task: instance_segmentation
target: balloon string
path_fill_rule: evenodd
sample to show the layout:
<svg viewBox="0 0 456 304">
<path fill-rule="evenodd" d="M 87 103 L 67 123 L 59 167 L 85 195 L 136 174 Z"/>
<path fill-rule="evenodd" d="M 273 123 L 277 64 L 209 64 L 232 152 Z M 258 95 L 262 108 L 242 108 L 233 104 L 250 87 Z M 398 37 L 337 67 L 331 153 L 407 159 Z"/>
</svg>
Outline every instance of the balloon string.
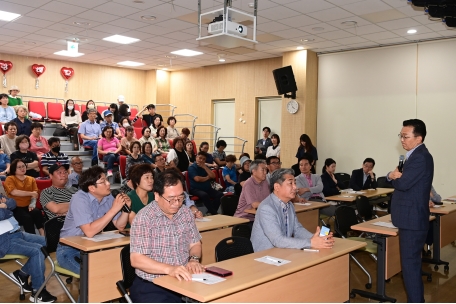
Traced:
<svg viewBox="0 0 456 304">
<path fill-rule="evenodd" d="M 68 80 L 66 80 L 65 83 L 65 93 L 68 92 Z"/>
<path fill-rule="evenodd" d="M 3 87 L 6 88 L 7 88 L 7 81 L 5 73 L 3 76 Z"/>
<path fill-rule="evenodd" d="M 39 80 L 40 79 L 36 78 L 35 88 L 38 89 L 39 87 Z"/>
</svg>

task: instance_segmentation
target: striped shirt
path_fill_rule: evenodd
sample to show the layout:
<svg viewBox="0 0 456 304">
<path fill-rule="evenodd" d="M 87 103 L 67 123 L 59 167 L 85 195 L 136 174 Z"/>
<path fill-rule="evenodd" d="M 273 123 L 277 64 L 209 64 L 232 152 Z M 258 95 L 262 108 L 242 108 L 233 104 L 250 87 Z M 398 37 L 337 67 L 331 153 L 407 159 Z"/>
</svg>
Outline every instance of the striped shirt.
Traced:
<svg viewBox="0 0 456 304">
<path fill-rule="evenodd" d="M 49 202 L 53 202 L 58 204 L 61 203 L 69 203 L 73 194 L 76 192 L 76 189 L 72 190 L 71 188 L 57 188 L 53 186 L 45 189 L 41 192 L 40 197 L 40 201 L 47 216 L 49 220 L 50 219 L 57 216 L 57 215 L 46 208 L 46 206 Z"/>
<path fill-rule="evenodd" d="M 42 167 L 47 166 L 49 167 L 57 162 L 60 162 L 61 164 L 65 164 L 69 165 L 70 164 L 68 156 L 65 154 L 60 152 L 58 155 L 59 156 L 55 156 L 51 151 L 42 156 L 41 161 L 41 165 Z"/>
</svg>

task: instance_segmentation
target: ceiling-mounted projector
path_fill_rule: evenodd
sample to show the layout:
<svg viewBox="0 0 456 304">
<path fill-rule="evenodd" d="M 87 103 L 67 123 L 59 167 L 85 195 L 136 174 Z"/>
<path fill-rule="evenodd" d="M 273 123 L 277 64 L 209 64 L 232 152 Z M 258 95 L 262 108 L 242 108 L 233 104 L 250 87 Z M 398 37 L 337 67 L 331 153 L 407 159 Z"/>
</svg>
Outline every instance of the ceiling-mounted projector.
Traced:
<svg viewBox="0 0 456 304">
<path fill-rule="evenodd" d="M 230 21 L 226 20 L 227 29 L 227 33 L 244 37 L 247 36 L 247 27 L 243 25 Z M 218 21 L 220 22 L 214 22 L 209 24 L 208 27 L 208 33 L 212 35 L 219 34 L 223 32 L 224 22 L 222 21 Z"/>
</svg>

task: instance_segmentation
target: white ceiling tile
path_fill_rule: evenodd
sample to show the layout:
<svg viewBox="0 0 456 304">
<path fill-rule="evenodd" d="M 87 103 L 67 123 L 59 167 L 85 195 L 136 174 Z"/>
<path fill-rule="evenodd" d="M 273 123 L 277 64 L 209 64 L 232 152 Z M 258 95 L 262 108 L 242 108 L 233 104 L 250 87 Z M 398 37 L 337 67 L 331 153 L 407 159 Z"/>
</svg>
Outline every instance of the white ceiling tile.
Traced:
<svg viewBox="0 0 456 304">
<path fill-rule="evenodd" d="M 34 10 L 36 8 L 32 5 L 23 5 L 15 3 L 3 1 L 0 1 L 0 6 L 1 10 L 18 14 L 24 15 Z"/>
<path fill-rule="evenodd" d="M 141 28 L 149 25 L 148 23 L 144 22 L 136 21 L 131 19 L 123 18 L 122 18 L 117 19 L 117 20 L 109 22 L 108 25 L 112 25 L 121 27 L 132 30 L 135 29 Z"/>
<path fill-rule="evenodd" d="M 278 22 L 273 21 L 265 23 L 264 23 L 258 26 L 257 27 L 257 36 L 258 34 L 258 30 L 264 31 L 269 33 L 275 31 L 280 31 L 285 30 L 291 28 L 288 26 L 280 23 Z"/>
<path fill-rule="evenodd" d="M 136 30 L 133 31 L 128 31 L 123 33 L 123 35 L 130 37 L 133 37 L 141 40 L 142 41 L 148 39 L 149 39 L 156 36 L 148 33 L 140 32 Z"/>
<path fill-rule="evenodd" d="M 109 24 L 101 24 L 103 25 L 96 26 L 92 28 L 94 30 L 111 34 L 113 35 L 118 34 L 122 34 L 122 35 L 126 32 L 130 30 L 122 27 Z M 137 37 L 133 37 L 131 38 L 135 38 Z"/>
<path fill-rule="evenodd" d="M 337 7 L 310 13 L 308 14 L 307 15 L 313 18 L 326 22 L 339 19 L 352 17 L 354 15 L 353 14 L 347 11 Z"/>
<path fill-rule="evenodd" d="M 357 36 L 352 36 L 354 37 L 349 37 L 341 39 L 334 39 L 331 41 L 338 43 L 342 45 L 350 45 L 363 43 L 370 42 L 368 43 L 372 43 L 367 40 L 361 37 Z"/>
<path fill-rule="evenodd" d="M 22 17 L 14 21 L 12 24 L 22 24 L 32 26 L 39 28 L 43 28 L 51 25 L 55 22 L 39 19 L 28 16 L 22 16 Z"/>
<path fill-rule="evenodd" d="M 162 51 L 160 51 L 153 49 L 145 49 L 140 51 L 137 53 L 151 56 L 154 56 L 162 53 Z"/>
<path fill-rule="evenodd" d="M 78 1 L 72 0 L 60 0 L 58 1 L 63 2 L 69 4 L 73 4 L 82 7 L 90 9 L 105 3 L 110 2 L 110 0 L 76 0 Z M 35 1 L 37 0 L 32 0 Z M 29 1 L 31 0 L 27 0 Z"/>
<path fill-rule="evenodd" d="M 429 32 L 427 33 L 418 34 L 407 36 L 403 36 L 407 39 L 412 41 L 416 41 L 429 39 L 440 38 L 443 36 L 436 32 Z"/>
<path fill-rule="evenodd" d="M 352 13 L 357 15 L 361 15 L 379 12 L 391 9 L 392 7 L 385 3 L 381 1 L 377 0 L 365 0 L 358 2 L 354 3 L 340 6 L 344 9 Z"/>
<path fill-rule="evenodd" d="M 298 15 L 298 16 L 287 18 L 281 19 L 277 21 L 288 26 L 295 28 L 299 28 L 310 25 L 320 23 L 320 21 L 306 15 Z"/>
<path fill-rule="evenodd" d="M 178 31 L 175 32 L 167 34 L 166 35 L 167 38 L 174 39 L 179 41 L 193 39 L 191 38 L 195 39 L 197 38 L 193 35 Z"/>
<path fill-rule="evenodd" d="M 326 23 L 316 23 L 318 24 L 313 24 L 308 26 L 302 27 L 300 29 L 310 34 L 314 34 L 317 35 L 321 33 L 339 30 L 339 29 L 333 26 Z M 323 28 L 322 30 L 319 28 Z"/>
<path fill-rule="evenodd" d="M 445 37 L 455 37 L 456 39 L 456 31 L 454 30 L 447 30 L 443 31 L 439 31 L 436 33 L 440 33 L 439 34 Z"/>
<path fill-rule="evenodd" d="M 289 8 L 282 6 L 279 6 L 271 8 L 261 11 L 261 16 L 265 17 L 272 20 L 277 20 L 277 17 L 280 16 L 280 19 L 284 19 L 300 15 L 300 13 L 293 10 Z"/>
<path fill-rule="evenodd" d="M 57 1 L 52 1 L 40 7 L 40 9 L 46 10 L 49 11 L 56 13 L 60 13 L 67 14 L 70 12 L 74 15 L 75 14 L 79 14 L 87 10 L 87 8 L 85 8 L 78 6 L 61 2 Z"/>
<path fill-rule="evenodd" d="M 321 48 L 332 47 L 339 46 L 341 45 L 337 43 L 332 41 L 322 41 L 324 42 L 319 42 L 306 45 L 309 46 L 312 48 Z"/>
<path fill-rule="evenodd" d="M 401 19 L 400 19 L 378 23 L 377 25 L 383 28 L 388 30 L 392 30 L 401 29 L 409 27 L 413 27 L 421 25 L 419 22 L 411 18 L 403 18 Z"/>
<path fill-rule="evenodd" d="M 292 39 L 290 38 L 304 37 L 308 35 L 308 33 L 302 31 L 297 29 L 287 29 L 289 30 L 285 30 L 274 32 L 272 32 L 272 34 L 283 38 Z"/>
<path fill-rule="evenodd" d="M 396 37 L 398 38 L 382 39 L 378 40 L 377 42 L 381 45 L 397 44 L 402 43 L 407 43 L 411 42 L 402 37 Z"/>
<path fill-rule="evenodd" d="M 363 0 L 326 0 L 326 1 L 338 6 L 346 5 L 349 4 L 362 1 Z"/>
<path fill-rule="evenodd" d="M 253 8 L 249 8 L 249 3 L 253 3 L 253 1 L 233 1 L 233 8 L 239 9 L 242 10 L 247 13 L 252 14 L 253 14 Z M 260 0 L 262 1 L 258 1 L 258 9 L 257 7 L 258 12 L 259 12 L 266 9 L 278 6 L 279 4 L 276 3 L 268 0 Z M 213 6 L 213 9 L 220 8 L 218 7 L 223 8 L 223 3 L 219 3 L 221 4 L 217 6 Z"/>
<path fill-rule="evenodd" d="M 386 31 L 382 31 L 384 32 L 373 33 L 365 35 L 362 35 L 363 38 L 373 41 L 381 40 L 382 39 L 396 38 L 399 36 L 391 32 Z"/>
<path fill-rule="evenodd" d="M 169 44 L 178 42 L 177 40 L 168 38 L 163 36 L 156 36 L 152 38 L 147 40 L 149 42 L 156 43 L 154 44 L 159 44 L 160 46 L 167 45 Z"/>
<path fill-rule="evenodd" d="M 156 48 L 155 49 L 155 50 L 167 53 L 169 53 L 173 51 L 174 51 L 178 50 L 176 48 L 164 45 Z"/>
<path fill-rule="evenodd" d="M 49 11 L 40 9 L 37 9 L 27 14 L 27 16 L 30 16 L 35 18 L 40 19 L 46 20 L 52 22 L 59 22 L 65 19 L 70 18 L 70 16 L 66 14 L 62 14 L 62 13 L 57 14 L 54 12 Z"/>
<path fill-rule="evenodd" d="M 75 16 L 76 19 L 80 18 L 84 20 L 89 20 L 90 23 L 98 24 L 111 22 L 112 21 L 119 19 L 119 17 L 115 15 L 105 13 L 97 11 L 91 10 L 89 10 Z"/>
<path fill-rule="evenodd" d="M 180 16 L 189 14 L 193 11 L 197 10 L 196 0 L 195 2 L 195 9 L 188 9 L 180 6 L 174 5 L 174 7 L 169 3 L 162 4 L 154 7 L 153 9 L 155 13 L 167 16 L 171 19 L 171 18 L 175 18 Z"/>
<path fill-rule="evenodd" d="M 140 10 L 143 10 L 163 4 L 163 2 L 159 0 L 143 0 L 143 3 L 136 3 L 132 1 L 118 0 L 111 0 L 115 3 L 126 5 L 133 8 Z"/>
<path fill-rule="evenodd" d="M 297 1 L 295 0 L 271 0 L 274 2 L 280 5 L 283 5 L 291 3 Z"/>
<path fill-rule="evenodd" d="M 425 25 L 430 24 L 439 23 L 439 21 L 431 20 L 428 15 L 420 15 L 422 16 L 418 16 L 412 17 L 412 18 L 420 23 Z"/>
<path fill-rule="evenodd" d="M 133 53 L 143 49 L 142 47 L 136 46 L 136 44 L 131 44 L 133 45 L 122 45 L 116 48 L 117 49 L 121 50 L 125 50 L 131 53 Z"/>
<path fill-rule="evenodd" d="M 289 47 L 293 46 L 297 47 L 299 44 L 294 41 L 288 40 L 280 40 L 278 41 L 268 42 L 267 44 L 274 46 L 276 46 L 276 48 L 281 47 Z"/>
<path fill-rule="evenodd" d="M 324 38 L 322 39 L 331 40 L 341 38 L 353 37 L 354 35 L 346 31 L 341 30 L 337 30 L 337 31 L 328 32 L 319 34 L 317 34 L 318 36 Z"/>
<path fill-rule="evenodd" d="M 138 30 L 138 31 L 146 33 L 153 35 L 162 35 L 167 34 L 176 30 L 171 28 L 166 28 L 155 25 L 149 25 Z"/>
<path fill-rule="evenodd" d="M 398 7 L 402 7 L 409 6 L 409 5 L 408 1 L 404 0 L 381 0 L 392 7 L 396 8 Z"/>
<path fill-rule="evenodd" d="M 424 15 L 424 8 L 422 7 L 417 7 L 409 5 L 406 6 L 395 8 L 399 11 L 408 16 L 412 16 L 410 17 Z"/>
<path fill-rule="evenodd" d="M 425 25 L 433 31 L 440 31 L 447 30 L 451 31 L 446 25 L 445 23 L 441 22 L 433 22 L 435 23 Z M 456 30 L 454 30 L 453 31 L 456 35 Z"/>
<path fill-rule="evenodd" d="M 354 16 L 346 18 L 331 21 L 327 22 L 329 24 L 333 26 L 344 30 L 352 28 L 364 26 L 369 25 L 373 24 L 372 23 L 364 19 L 357 16 Z M 356 21 L 356 26 L 351 23 L 346 23 L 342 24 L 343 22 L 347 22 L 348 21 Z"/>
<path fill-rule="evenodd" d="M 98 11 L 118 16 L 122 16 L 123 17 L 136 13 L 141 10 L 127 6 L 112 2 L 108 2 L 94 8 L 95 11 Z"/>
<path fill-rule="evenodd" d="M 52 42 L 56 40 L 56 38 L 47 36 L 45 36 L 41 35 L 34 33 L 23 37 L 24 40 L 36 41 L 45 42 L 43 43 L 48 43 Z M 2 38 L 3 40 L 3 37 Z"/>
<path fill-rule="evenodd" d="M 380 32 L 384 31 L 384 29 L 374 24 L 371 24 L 371 25 L 355 27 L 356 28 L 346 28 L 345 30 L 352 33 L 356 35 L 362 35 L 369 34 L 373 33 Z"/>
<path fill-rule="evenodd" d="M 390 31 L 400 36 L 403 36 L 407 38 L 408 36 L 412 36 L 418 34 L 422 34 L 432 32 L 432 30 L 427 27 L 423 25 L 419 25 L 421 26 L 414 26 L 413 29 L 417 30 L 417 33 L 415 34 L 408 34 L 407 31 L 411 28 L 409 27 L 402 29 L 394 30 Z"/>
<path fill-rule="evenodd" d="M 3 28 L 8 29 L 10 29 L 24 32 L 31 33 L 32 33 L 38 30 L 40 28 L 34 26 L 17 23 L 13 22 L 9 22 L 9 23 L 3 26 Z"/>
<path fill-rule="evenodd" d="M 327 9 L 334 7 L 334 5 L 330 3 L 325 1 L 305 0 L 302 0 L 294 2 L 290 3 L 284 5 L 289 8 L 297 11 L 304 14 Z"/>
<path fill-rule="evenodd" d="M 20 31 L 12 30 L 13 29 L 0 28 L 0 37 L 4 36 L 2 35 L 8 36 L 23 37 L 29 35 L 29 33 Z"/>
<path fill-rule="evenodd" d="M 65 33 L 68 35 L 73 34 L 77 34 L 85 30 L 79 27 L 73 26 L 72 26 L 65 24 L 60 23 L 56 23 L 54 24 L 49 26 L 44 29 L 52 30 Z"/>
<path fill-rule="evenodd" d="M 163 21 L 159 23 L 156 24 L 156 26 L 160 26 L 159 27 L 172 29 L 173 31 L 177 31 L 194 27 L 198 27 L 195 25 L 184 21 L 173 19 L 168 19 L 170 20 Z"/>
<path fill-rule="evenodd" d="M 33 7 L 39 7 L 47 3 L 53 1 L 51 0 L 35 0 L 31 1 L 29 0 L 4 0 L 6 1 L 1 1 L 2 3 L 5 2 L 11 2 L 11 3 L 23 5 Z M 3 3 L 1 6 L 3 7 Z"/>
<path fill-rule="evenodd" d="M 90 29 L 81 33 L 84 37 L 88 37 L 90 39 L 88 40 L 98 39 L 102 39 L 106 37 L 108 37 L 107 33 L 101 32 Z"/>
<path fill-rule="evenodd" d="M 115 55 L 125 55 L 131 53 L 127 50 L 125 50 L 114 48 L 110 49 L 107 49 L 102 52 Z"/>
<path fill-rule="evenodd" d="M 67 33 L 53 30 L 49 29 L 45 28 L 47 29 L 41 29 L 36 32 L 35 33 L 39 35 L 47 36 L 56 38 L 63 39 L 67 36 Z"/>
</svg>

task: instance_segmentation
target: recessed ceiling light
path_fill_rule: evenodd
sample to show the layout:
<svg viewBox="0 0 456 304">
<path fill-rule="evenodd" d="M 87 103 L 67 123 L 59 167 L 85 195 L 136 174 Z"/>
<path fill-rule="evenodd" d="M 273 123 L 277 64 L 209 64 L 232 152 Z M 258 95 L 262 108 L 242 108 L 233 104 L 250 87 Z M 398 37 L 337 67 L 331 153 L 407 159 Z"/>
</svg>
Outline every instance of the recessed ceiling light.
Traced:
<svg viewBox="0 0 456 304">
<path fill-rule="evenodd" d="M 315 31 L 321 31 L 325 29 L 322 27 L 315 27 L 311 29 Z"/>
<path fill-rule="evenodd" d="M 124 61 L 116 63 L 119 65 L 126 66 L 130 66 L 132 67 L 141 66 L 145 64 L 143 63 L 131 61 Z"/>
<path fill-rule="evenodd" d="M 134 3 L 139 3 L 140 4 L 145 2 L 142 0 L 133 0 Z"/>
<path fill-rule="evenodd" d="M 304 47 L 303 46 L 299 46 L 295 49 L 300 50 L 304 50 Z"/>
<path fill-rule="evenodd" d="M 225 56 L 225 54 L 218 54 L 218 61 L 221 62 L 225 62 L 226 61 Z"/>
<path fill-rule="evenodd" d="M 201 52 L 199 52 L 187 49 L 184 49 L 180 50 L 172 52 L 170 53 L 177 55 L 189 57 L 204 54 Z"/>
<path fill-rule="evenodd" d="M 24 44 L 31 45 L 36 45 L 36 42 L 32 41 L 23 41 Z"/>
<path fill-rule="evenodd" d="M 16 19 L 22 15 L 14 13 L 4 11 L 0 11 L 0 20 L 5 21 L 12 21 Z"/>
<path fill-rule="evenodd" d="M 71 57 L 79 57 L 84 55 L 84 53 L 79 53 L 69 52 L 66 50 L 61 50 L 63 51 L 59 51 L 54 53 L 55 55 Z"/>
<path fill-rule="evenodd" d="M 352 20 L 348 20 L 340 23 L 342 24 L 340 25 L 351 26 L 355 26 L 357 25 L 357 21 Z"/>
<path fill-rule="evenodd" d="M 150 15 L 143 15 L 145 16 L 141 16 L 141 19 L 150 21 L 155 20 L 156 20 L 156 16 Z"/>
<path fill-rule="evenodd" d="M 308 42 L 316 40 L 314 39 L 302 39 L 299 41 L 304 42 Z"/>
<path fill-rule="evenodd" d="M 103 39 L 103 40 L 121 44 L 129 44 L 134 43 L 140 41 L 140 39 L 134 38 L 129 37 L 120 35 L 114 35 L 104 38 Z"/>
<path fill-rule="evenodd" d="M 76 22 L 76 21 L 72 23 L 75 25 L 89 26 L 91 24 L 88 22 Z"/>
<path fill-rule="evenodd" d="M 251 8 L 254 8 L 254 3 L 250 3 L 247 5 Z"/>
<path fill-rule="evenodd" d="M 417 33 L 417 30 L 415 29 L 411 29 L 406 32 L 409 34 L 413 34 Z"/>
</svg>

